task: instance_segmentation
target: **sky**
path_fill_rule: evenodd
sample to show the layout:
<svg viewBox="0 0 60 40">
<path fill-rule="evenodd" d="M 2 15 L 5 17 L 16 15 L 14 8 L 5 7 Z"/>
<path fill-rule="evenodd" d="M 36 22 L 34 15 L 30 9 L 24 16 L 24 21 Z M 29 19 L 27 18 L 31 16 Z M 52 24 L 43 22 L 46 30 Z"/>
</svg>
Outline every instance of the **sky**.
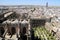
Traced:
<svg viewBox="0 0 60 40">
<path fill-rule="evenodd" d="M 0 5 L 46 5 L 46 2 L 48 2 L 48 5 L 51 6 L 60 6 L 60 0 L 0 0 Z"/>
</svg>

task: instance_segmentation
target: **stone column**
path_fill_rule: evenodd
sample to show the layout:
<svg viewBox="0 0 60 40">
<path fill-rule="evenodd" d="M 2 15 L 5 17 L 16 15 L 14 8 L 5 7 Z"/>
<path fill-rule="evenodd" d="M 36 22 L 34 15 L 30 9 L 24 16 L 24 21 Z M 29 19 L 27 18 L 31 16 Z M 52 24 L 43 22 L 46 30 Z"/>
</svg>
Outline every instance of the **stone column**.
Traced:
<svg viewBox="0 0 60 40">
<path fill-rule="evenodd" d="M 30 23 L 30 19 L 28 19 L 28 31 L 27 40 L 31 40 L 31 28 Z"/>
</svg>

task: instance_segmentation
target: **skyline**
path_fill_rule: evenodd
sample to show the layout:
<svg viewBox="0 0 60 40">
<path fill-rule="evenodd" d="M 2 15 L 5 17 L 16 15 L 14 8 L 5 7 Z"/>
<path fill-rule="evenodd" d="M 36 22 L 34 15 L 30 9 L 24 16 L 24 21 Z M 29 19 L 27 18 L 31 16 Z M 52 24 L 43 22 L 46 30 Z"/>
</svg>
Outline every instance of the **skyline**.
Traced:
<svg viewBox="0 0 60 40">
<path fill-rule="evenodd" d="M 48 3 L 48 5 L 51 6 L 60 6 L 60 0 L 0 0 L 0 5 L 46 5 L 47 1 Z"/>
</svg>

